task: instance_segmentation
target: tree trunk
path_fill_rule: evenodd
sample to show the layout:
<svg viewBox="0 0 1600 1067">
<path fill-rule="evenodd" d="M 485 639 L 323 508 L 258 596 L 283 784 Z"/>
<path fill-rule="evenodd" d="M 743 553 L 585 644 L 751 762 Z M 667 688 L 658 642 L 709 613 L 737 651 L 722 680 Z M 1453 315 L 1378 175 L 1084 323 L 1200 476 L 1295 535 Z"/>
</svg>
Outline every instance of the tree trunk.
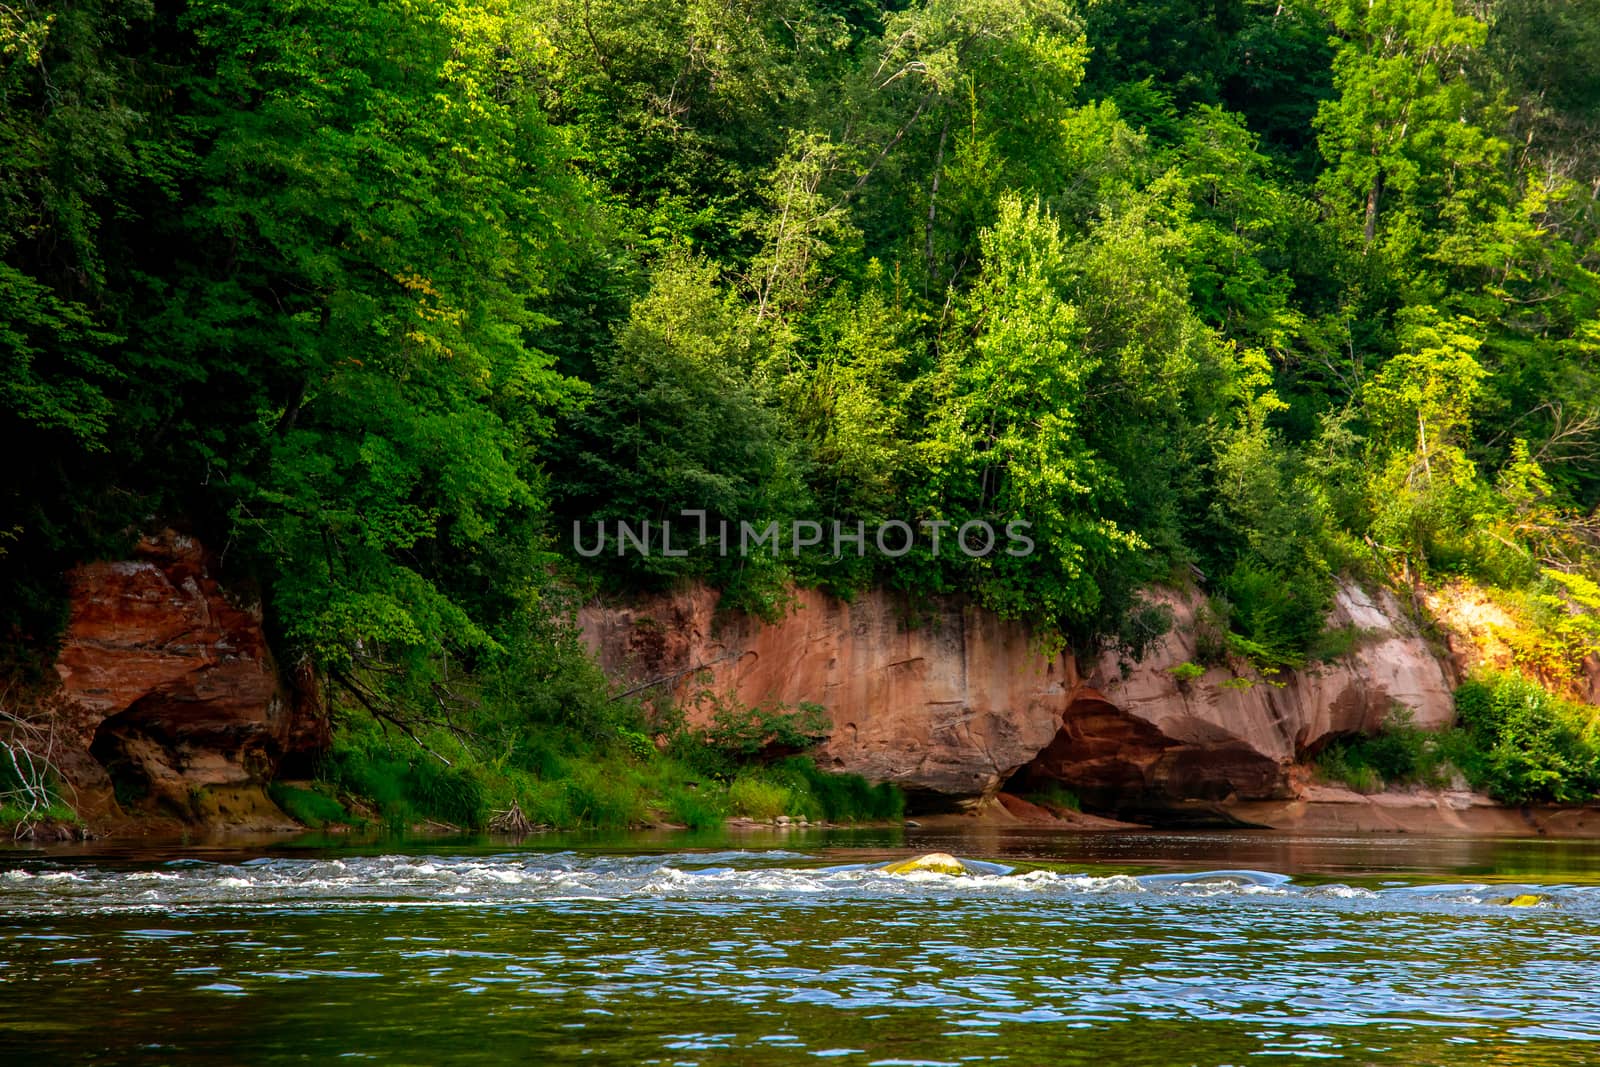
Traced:
<svg viewBox="0 0 1600 1067">
<path fill-rule="evenodd" d="M 1364 234 L 1366 247 L 1370 245 L 1374 239 L 1380 199 L 1383 186 L 1383 173 L 1381 169 L 1375 172 L 1366 200 Z"/>
</svg>

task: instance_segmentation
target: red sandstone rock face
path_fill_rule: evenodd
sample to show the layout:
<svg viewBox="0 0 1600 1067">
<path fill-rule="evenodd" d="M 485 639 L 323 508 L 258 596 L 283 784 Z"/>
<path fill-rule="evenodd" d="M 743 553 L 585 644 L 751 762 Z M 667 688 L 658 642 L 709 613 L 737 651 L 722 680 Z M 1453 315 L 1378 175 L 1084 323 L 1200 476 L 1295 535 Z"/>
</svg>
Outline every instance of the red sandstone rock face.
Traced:
<svg viewBox="0 0 1600 1067">
<path fill-rule="evenodd" d="M 195 540 L 169 531 L 141 541 L 132 560 L 84 564 L 69 574 L 71 617 L 56 668 L 62 684 L 56 704 L 70 750 L 61 765 L 91 818 L 115 812 L 111 786 L 138 807 L 170 815 L 253 826 L 285 823 L 280 813 L 252 795 L 286 753 L 317 747 L 324 741 L 322 720 L 283 684 L 263 636 L 259 609 L 231 601 L 212 575 L 204 550 Z M 220 810 L 203 798 L 207 792 L 231 797 Z"/>
<path fill-rule="evenodd" d="M 1064 730 L 1031 771 L 1070 783 L 1087 798 L 1122 810 L 1183 800 L 1262 800 L 1287 798 L 1296 792 L 1287 772 L 1294 761 L 1314 754 L 1336 736 L 1375 732 L 1397 707 L 1408 710 L 1417 726 L 1433 730 L 1450 724 L 1454 715 L 1450 670 L 1387 591 L 1373 595 L 1348 582 L 1339 587 L 1328 625 L 1353 628 L 1358 638 L 1350 654 L 1332 663 L 1314 664 L 1272 680 L 1241 684 L 1230 669 L 1216 668 L 1182 683 L 1172 668 L 1198 660 L 1194 625 L 1199 598 L 1156 590 L 1149 595 L 1172 610 L 1174 627 L 1141 663 L 1128 665 L 1109 655 L 1097 663 L 1066 717 Z"/>
<path fill-rule="evenodd" d="M 1072 682 L 1067 657 L 1047 658 L 1029 649 L 1027 631 L 983 611 L 951 601 L 937 604 L 914 619 L 904 600 L 878 591 L 844 604 L 813 590 L 798 590 L 794 610 L 777 625 L 738 615 L 715 626 L 716 593 L 702 588 L 680 595 L 651 599 L 627 608 L 586 608 L 580 620 L 587 642 L 612 675 L 638 681 L 672 675 L 676 699 L 692 705 L 702 689 L 751 707 L 768 701 L 823 704 L 833 719 L 834 732 L 819 754 L 820 765 L 898 784 L 911 791 L 953 798 L 987 797 L 1055 736 Z"/>
<path fill-rule="evenodd" d="M 953 599 L 924 606 L 915 620 L 900 597 L 874 590 L 847 604 L 803 589 L 791 614 L 773 625 L 737 615 L 715 625 L 716 593 L 702 588 L 621 608 L 590 606 L 579 617 L 585 639 L 611 675 L 636 683 L 664 677 L 678 700 L 691 704 L 702 690 L 751 706 L 765 702 L 821 704 L 830 714 L 834 732 L 819 754 L 823 766 L 898 784 L 915 794 L 962 804 L 990 798 L 1013 777 L 1020 788 L 1050 780 L 1061 781 L 1099 807 L 1133 809 L 1181 802 L 1284 798 L 1293 795 L 1290 766 L 1337 735 L 1374 730 L 1397 704 L 1411 708 L 1418 726 L 1440 727 L 1453 715 L 1447 671 L 1390 597 L 1342 586 L 1331 622 L 1358 628 L 1359 645 L 1344 661 L 1293 673 L 1282 684 L 1238 688 L 1231 672 L 1218 669 L 1181 684 L 1170 668 L 1197 658 L 1193 630 L 1198 597 L 1155 592 L 1173 611 L 1175 628 L 1143 662 L 1124 665 L 1108 655 L 1084 674 L 1069 655 L 1043 656 L 1025 628 Z"/>
</svg>

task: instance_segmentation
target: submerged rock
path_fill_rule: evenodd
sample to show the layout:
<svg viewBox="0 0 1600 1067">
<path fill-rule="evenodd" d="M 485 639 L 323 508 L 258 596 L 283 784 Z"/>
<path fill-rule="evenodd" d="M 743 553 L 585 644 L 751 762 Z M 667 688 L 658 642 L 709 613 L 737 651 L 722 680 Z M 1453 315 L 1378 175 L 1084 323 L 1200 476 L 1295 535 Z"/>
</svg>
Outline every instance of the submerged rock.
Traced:
<svg viewBox="0 0 1600 1067">
<path fill-rule="evenodd" d="M 880 869 L 886 873 L 900 875 L 922 872 L 956 876 L 968 874 L 966 865 L 959 859 L 946 853 L 931 853 L 917 857 L 884 865 Z"/>
</svg>

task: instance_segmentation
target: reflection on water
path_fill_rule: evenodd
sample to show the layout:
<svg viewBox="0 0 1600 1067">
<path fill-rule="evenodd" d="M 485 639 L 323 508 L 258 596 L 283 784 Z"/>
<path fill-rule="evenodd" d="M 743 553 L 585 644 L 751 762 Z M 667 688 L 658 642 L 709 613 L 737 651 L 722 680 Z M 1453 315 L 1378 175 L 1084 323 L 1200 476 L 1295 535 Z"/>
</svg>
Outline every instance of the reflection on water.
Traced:
<svg viewBox="0 0 1600 1067">
<path fill-rule="evenodd" d="M 462 843 L 240 854 L 198 851 L 175 860 L 140 854 L 0 856 L 0 1042 L 9 1062 L 113 1057 L 158 1062 L 363 1058 L 392 1062 L 539 1060 L 642 1063 L 1243 1063 L 1268 1055 L 1378 1063 L 1588 1063 L 1600 1058 L 1600 1010 L 1593 989 L 1600 933 L 1600 850 L 1583 843 L 1377 838 L 1332 841 L 1259 835 L 916 836 L 907 843 L 884 833 L 762 836 L 704 851 L 646 835 L 596 844 L 547 839 L 515 847 Z M 902 844 L 1002 862 L 975 875 L 887 874 L 872 864 L 907 853 Z"/>
</svg>

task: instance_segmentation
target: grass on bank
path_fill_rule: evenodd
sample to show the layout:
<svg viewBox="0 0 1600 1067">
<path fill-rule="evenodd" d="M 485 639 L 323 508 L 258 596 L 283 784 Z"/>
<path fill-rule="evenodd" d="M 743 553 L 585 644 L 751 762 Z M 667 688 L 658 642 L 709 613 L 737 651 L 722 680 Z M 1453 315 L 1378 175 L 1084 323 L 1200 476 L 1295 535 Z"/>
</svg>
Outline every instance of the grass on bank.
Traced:
<svg viewBox="0 0 1600 1067">
<path fill-rule="evenodd" d="M 559 829 L 621 828 L 669 824 L 701 830 L 719 826 L 731 815 L 769 821 L 781 815 L 835 823 L 894 820 L 904 814 L 903 794 L 891 785 L 873 785 L 858 776 L 826 773 L 805 755 L 768 755 L 745 739 L 732 746 L 720 744 L 714 734 L 680 730 L 664 753 L 639 731 L 624 727 L 601 739 L 560 728 L 522 735 L 492 759 L 465 745 L 439 745 L 434 749 L 451 760 L 450 765 L 404 738 L 385 734 L 375 723 L 357 721 L 342 728 L 323 763 L 319 790 L 275 786 L 273 796 L 289 815 L 314 828 L 330 823 L 362 821 L 364 810 L 380 825 L 396 830 L 425 821 L 482 829 L 514 804 L 532 824 Z"/>
<path fill-rule="evenodd" d="M 1040 789 L 1027 793 L 1023 798 L 1031 803 L 1050 809 L 1072 811 L 1081 811 L 1081 802 L 1077 795 L 1053 780 Z"/>
<path fill-rule="evenodd" d="M 268 787 L 268 795 L 284 812 L 296 821 L 312 829 L 319 829 L 329 825 L 350 824 L 360 822 L 338 800 L 322 789 L 309 789 L 276 781 Z"/>
<path fill-rule="evenodd" d="M 81 828 L 83 824 L 80 817 L 64 799 L 58 774 L 49 762 L 33 754 L 16 738 L 0 738 L 0 838 L 18 839 L 27 837 L 35 827 L 55 825 Z"/>
<path fill-rule="evenodd" d="M 1394 785 L 1447 786 L 1458 777 L 1504 804 L 1585 803 L 1600 797 L 1600 722 L 1594 708 L 1555 696 L 1533 681 L 1513 673 L 1495 673 L 1464 682 L 1456 691 L 1457 725 L 1437 733 L 1416 728 L 1408 712 L 1396 713 L 1377 735 L 1336 741 L 1319 756 L 1316 767 L 1325 778 L 1343 782 L 1359 792 L 1372 793 Z"/>
<path fill-rule="evenodd" d="M 26 838 L 33 827 L 53 824 L 81 828 L 83 823 L 79 815 L 70 807 L 58 800 L 43 808 L 30 808 L 14 804 L 0 805 L 0 840 Z"/>
</svg>

